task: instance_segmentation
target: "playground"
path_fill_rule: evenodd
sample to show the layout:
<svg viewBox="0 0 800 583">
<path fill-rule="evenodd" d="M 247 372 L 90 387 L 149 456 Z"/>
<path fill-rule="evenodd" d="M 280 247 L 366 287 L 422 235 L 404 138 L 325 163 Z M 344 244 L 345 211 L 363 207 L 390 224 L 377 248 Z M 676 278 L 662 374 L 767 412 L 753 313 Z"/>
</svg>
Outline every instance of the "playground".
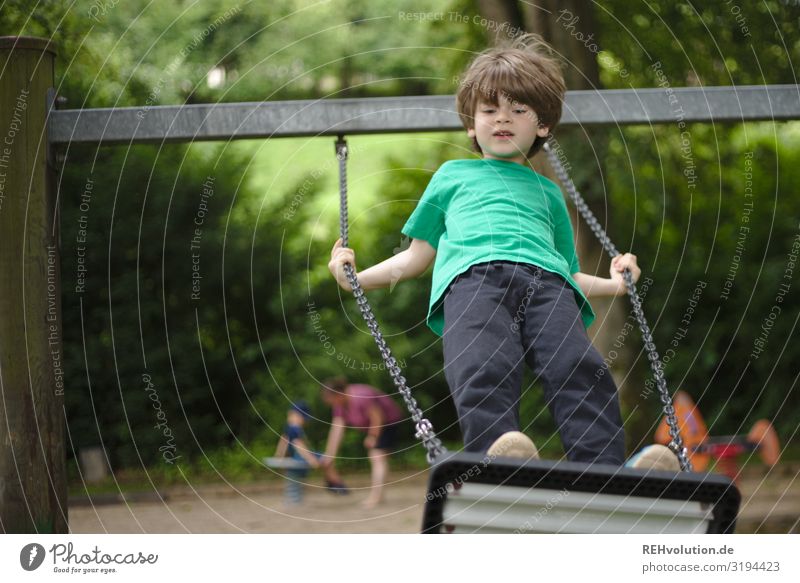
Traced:
<svg viewBox="0 0 800 583">
<path fill-rule="evenodd" d="M 620 0 L 547 9 L 514 0 L 452 3 L 450 13 L 431 0 L 412 13 L 389 2 L 207 4 L 139 13 L 131 5 L 78 0 L 84 10 L 57 8 L 31 19 L 23 2 L 11 2 L 0 35 L 0 139 L 0 438 L 0 533 L 491 533 L 800 534 L 800 396 L 797 387 L 800 235 L 796 184 L 800 183 L 800 87 L 795 76 L 800 47 L 782 41 L 797 34 L 798 3 L 693 14 L 664 0 L 657 11 Z M 705 39 L 714 20 L 721 34 Z"/>
<path fill-rule="evenodd" d="M 112 503 L 108 499 L 96 501 L 94 507 L 88 498 L 73 500 L 70 506 L 70 525 L 72 533 L 325 533 L 332 534 L 355 533 L 418 533 L 422 520 L 427 471 L 393 475 L 387 486 L 387 500 L 380 508 L 363 510 L 358 503 L 369 485 L 368 475 L 357 475 L 349 482 L 354 492 L 346 497 L 334 496 L 312 481 L 307 488 L 306 500 L 302 506 L 287 508 L 283 503 L 283 485 L 279 482 L 168 488 L 160 492 L 165 501 L 160 501 L 154 492 L 128 494 L 128 501 Z M 800 534 L 800 464 L 794 463 L 768 471 L 761 467 L 745 468 L 741 477 L 742 506 L 736 533 Z"/>
</svg>

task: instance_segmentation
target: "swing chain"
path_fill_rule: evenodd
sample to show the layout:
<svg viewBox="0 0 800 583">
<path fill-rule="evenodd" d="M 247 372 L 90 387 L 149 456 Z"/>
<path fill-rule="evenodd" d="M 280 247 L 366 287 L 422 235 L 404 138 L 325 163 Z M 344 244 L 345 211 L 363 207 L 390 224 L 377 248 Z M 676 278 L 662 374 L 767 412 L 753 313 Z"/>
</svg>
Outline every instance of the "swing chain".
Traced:
<svg viewBox="0 0 800 583">
<path fill-rule="evenodd" d="M 669 448 L 677 455 L 682 471 L 692 471 L 692 467 L 679 432 L 678 423 L 663 371 L 663 364 L 660 359 L 648 324 L 643 311 L 641 298 L 638 294 L 629 269 L 624 269 L 623 277 L 633 308 L 633 312 L 640 329 L 650 364 L 656 383 L 671 437 Z M 555 172 L 571 199 L 582 216 L 603 247 L 612 258 L 618 255 L 619 253 L 580 194 L 548 141 L 544 145 L 544 149 Z"/>
<path fill-rule="evenodd" d="M 421 440 L 427 452 L 426 456 L 428 463 L 433 463 L 436 458 L 446 451 L 443 445 L 435 433 L 429 420 L 425 418 L 423 412 L 414 398 L 401 369 L 382 335 L 372 309 L 358 280 L 353 266 L 348 263 L 343 266 L 346 277 L 352 288 L 355 299 L 362 316 L 374 339 L 391 378 L 402 397 L 416 427 L 415 437 Z M 348 155 L 347 144 L 343 136 L 339 136 L 336 142 L 336 156 L 339 162 L 340 192 L 340 232 L 343 246 L 348 247 L 348 220 L 346 163 Z"/>
</svg>

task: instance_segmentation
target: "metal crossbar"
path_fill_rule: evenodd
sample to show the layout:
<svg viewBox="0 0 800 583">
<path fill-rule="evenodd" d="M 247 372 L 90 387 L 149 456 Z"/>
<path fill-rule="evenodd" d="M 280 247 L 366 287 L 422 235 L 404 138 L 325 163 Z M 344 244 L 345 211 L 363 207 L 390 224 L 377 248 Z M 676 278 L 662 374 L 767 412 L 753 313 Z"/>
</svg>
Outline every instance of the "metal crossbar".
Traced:
<svg viewBox="0 0 800 583">
<path fill-rule="evenodd" d="M 455 110 L 454 95 L 405 97 L 309 100 L 135 107 L 52 111 L 47 133 L 51 146 L 78 143 L 110 145 L 114 144 L 173 143 L 218 140 L 444 131 L 459 131 L 463 129 Z M 560 125 L 608 125 L 667 124 L 679 121 L 715 123 L 800 119 L 800 85 L 770 85 L 764 86 L 714 87 L 568 91 Z"/>
</svg>

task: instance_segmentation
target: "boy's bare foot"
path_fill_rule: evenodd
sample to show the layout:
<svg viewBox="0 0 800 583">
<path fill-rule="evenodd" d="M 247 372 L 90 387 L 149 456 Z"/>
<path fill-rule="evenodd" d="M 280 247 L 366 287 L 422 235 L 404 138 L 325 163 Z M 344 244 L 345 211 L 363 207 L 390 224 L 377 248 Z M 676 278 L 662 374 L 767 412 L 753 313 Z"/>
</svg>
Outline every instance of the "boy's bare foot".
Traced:
<svg viewBox="0 0 800 583">
<path fill-rule="evenodd" d="M 512 431 L 504 434 L 497 439 L 491 446 L 486 454 L 491 457 L 507 457 L 529 459 L 539 459 L 538 451 L 535 445 L 529 437 L 523 433 L 518 431 Z"/>
<path fill-rule="evenodd" d="M 654 444 L 644 448 L 630 459 L 625 465 L 632 468 L 639 469 L 651 469 L 677 472 L 681 471 L 679 460 L 672 450 L 665 446 L 660 444 Z"/>
</svg>

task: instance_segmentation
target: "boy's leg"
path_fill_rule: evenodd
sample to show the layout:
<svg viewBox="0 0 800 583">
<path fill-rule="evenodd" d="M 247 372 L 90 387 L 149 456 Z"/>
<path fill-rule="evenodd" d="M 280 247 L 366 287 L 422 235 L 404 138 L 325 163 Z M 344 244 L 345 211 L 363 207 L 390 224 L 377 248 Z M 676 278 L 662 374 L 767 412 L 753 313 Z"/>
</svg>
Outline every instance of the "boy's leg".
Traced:
<svg viewBox="0 0 800 583">
<path fill-rule="evenodd" d="M 616 385 L 608 372 L 596 374 L 604 365 L 603 359 L 593 346 L 584 328 L 572 288 L 560 276 L 534 266 L 527 266 L 523 272 L 528 281 L 526 287 L 526 307 L 522 338 L 527 362 L 543 382 L 546 400 L 558 428 L 567 457 L 571 461 L 606 463 L 620 465 L 624 463 L 624 434 Z"/>
<path fill-rule="evenodd" d="M 370 494 L 363 504 L 367 507 L 372 507 L 381 502 L 384 498 L 384 485 L 387 479 L 389 470 L 389 455 L 394 448 L 396 440 L 397 425 L 392 424 L 384 426 L 379 437 L 373 448 L 367 451 L 371 464 L 371 490 Z"/>
<path fill-rule="evenodd" d="M 375 506 L 383 500 L 383 489 L 388 473 L 388 452 L 382 449 L 374 448 L 367 451 L 371 466 L 371 487 L 369 497 L 362 503 L 365 507 L 370 508 Z"/>
<path fill-rule="evenodd" d="M 287 470 L 286 475 L 285 497 L 287 504 L 298 504 L 302 502 L 303 496 L 303 480 L 305 477 L 305 471 L 301 470 Z"/>
<path fill-rule="evenodd" d="M 457 278 L 451 286 L 444 300 L 445 327 L 443 337 L 445 373 L 457 411 L 466 451 L 485 453 L 495 440 L 506 432 L 519 430 L 519 408 L 520 388 L 524 363 L 519 327 L 515 325 L 514 314 L 509 312 L 509 306 L 513 304 L 508 288 L 512 271 L 498 264 L 481 264 L 475 266 Z"/>
</svg>

